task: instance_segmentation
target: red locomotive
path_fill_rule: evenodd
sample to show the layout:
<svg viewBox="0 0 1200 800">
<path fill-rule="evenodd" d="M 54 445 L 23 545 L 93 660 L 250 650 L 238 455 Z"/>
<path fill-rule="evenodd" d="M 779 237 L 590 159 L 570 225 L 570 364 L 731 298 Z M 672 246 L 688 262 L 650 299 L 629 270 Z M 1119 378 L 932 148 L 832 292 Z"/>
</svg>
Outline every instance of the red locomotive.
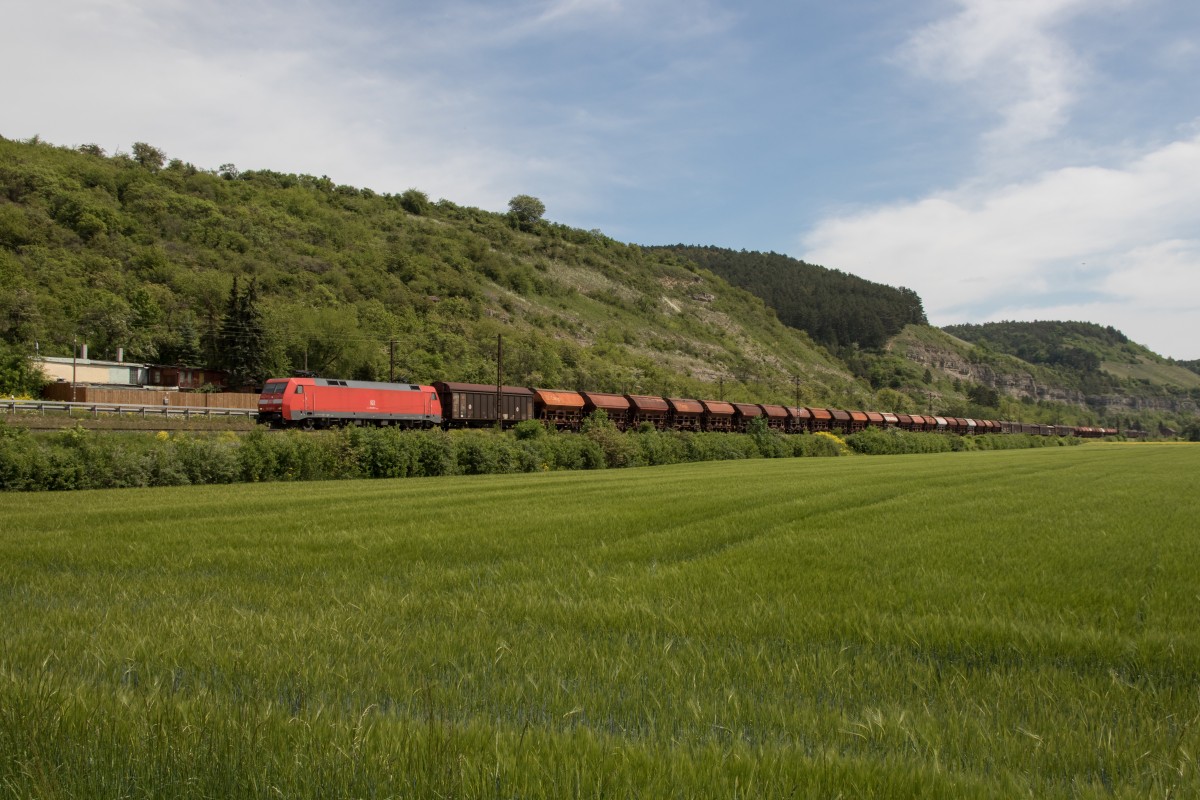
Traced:
<svg viewBox="0 0 1200 800">
<path fill-rule="evenodd" d="M 388 383 L 298 377 L 285 379 L 272 379 L 267 382 L 259 399 L 257 421 L 277 427 L 299 426 L 307 429 L 349 424 L 391 425 L 405 427 L 434 427 L 442 424 L 442 406 L 436 391 L 430 386 L 401 383 Z"/>
</svg>

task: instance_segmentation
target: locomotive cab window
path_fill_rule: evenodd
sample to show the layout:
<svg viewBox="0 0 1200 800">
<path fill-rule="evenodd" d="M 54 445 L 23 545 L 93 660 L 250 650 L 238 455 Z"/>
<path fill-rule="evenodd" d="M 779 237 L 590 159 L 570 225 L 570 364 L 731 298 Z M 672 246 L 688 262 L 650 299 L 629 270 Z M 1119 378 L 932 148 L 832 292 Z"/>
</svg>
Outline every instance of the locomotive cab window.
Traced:
<svg viewBox="0 0 1200 800">
<path fill-rule="evenodd" d="M 304 386 L 302 385 L 297 385 L 295 389 L 295 394 L 304 394 Z"/>
</svg>

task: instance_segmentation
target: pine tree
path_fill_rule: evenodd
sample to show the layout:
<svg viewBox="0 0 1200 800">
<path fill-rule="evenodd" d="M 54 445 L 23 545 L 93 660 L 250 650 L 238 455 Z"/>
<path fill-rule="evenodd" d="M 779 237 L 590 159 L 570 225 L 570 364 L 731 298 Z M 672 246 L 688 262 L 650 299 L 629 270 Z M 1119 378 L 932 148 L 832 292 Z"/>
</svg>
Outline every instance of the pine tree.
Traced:
<svg viewBox="0 0 1200 800">
<path fill-rule="evenodd" d="M 266 362 L 268 345 L 268 339 L 262 315 L 258 308 L 258 293 L 256 281 L 252 280 L 243 293 L 239 291 L 238 280 L 235 276 L 219 334 L 220 360 L 229 377 L 228 381 L 231 388 L 244 388 L 261 384 L 267 376 Z"/>
</svg>

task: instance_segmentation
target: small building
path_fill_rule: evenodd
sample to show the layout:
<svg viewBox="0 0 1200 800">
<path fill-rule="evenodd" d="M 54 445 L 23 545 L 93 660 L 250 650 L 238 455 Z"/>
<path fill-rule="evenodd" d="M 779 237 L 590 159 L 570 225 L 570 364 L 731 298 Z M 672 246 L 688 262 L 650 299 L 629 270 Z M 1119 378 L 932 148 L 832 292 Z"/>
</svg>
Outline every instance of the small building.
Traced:
<svg viewBox="0 0 1200 800">
<path fill-rule="evenodd" d="M 41 357 L 39 366 L 50 382 L 82 384 L 122 388 L 141 387 L 147 384 L 147 365 L 120 361 L 109 361 L 86 358 L 54 357 Z"/>
</svg>

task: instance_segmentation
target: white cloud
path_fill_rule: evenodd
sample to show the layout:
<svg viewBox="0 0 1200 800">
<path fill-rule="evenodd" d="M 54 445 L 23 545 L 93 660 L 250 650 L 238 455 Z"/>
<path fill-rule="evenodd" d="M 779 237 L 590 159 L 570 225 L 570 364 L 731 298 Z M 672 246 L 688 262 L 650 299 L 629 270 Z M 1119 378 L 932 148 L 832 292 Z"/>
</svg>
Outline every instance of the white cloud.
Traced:
<svg viewBox="0 0 1200 800">
<path fill-rule="evenodd" d="M 1167 352 L 1174 355 L 1182 347 L 1180 333 L 1200 330 L 1200 231 L 1194 211 L 1200 207 L 1200 140 L 1200 136 L 1160 148 L 1117 168 L 1065 168 L 995 189 L 967 189 L 822 221 L 803 239 L 804 260 L 831 265 L 887 284 L 911 286 L 921 294 L 932 322 L 942 324 L 978 319 L 979 309 L 991 304 L 990 318 L 1052 318 L 1052 314 L 1065 313 L 1060 298 L 1073 295 L 1094 304 L 1070 305 L 1072 312 L 1110 313 L 1089 320 L 1114 325 L 1123 318 L 1137 323 L 1140 329 L 1124 331 L 1134 339 L 1176 343 Z"/>
<path fill-rule="evenodd" d="M 983 143 L 992 155 L 1008 155 L 1029 144 L 1051 137 L 1063 128 L 1088 69 L 1064 39 L 1055 35 L 1056 26 L 1078 13 L 1096 11 L 1098 6 L 1120 4 L 1123 0 L 958 0 L 958 14 L 923 28 L 911 38 L 899 57 L 926 78 L 965 86 L 981 109 L 993 110 L 1001 121 L 985 135 Z"/>
<path fill-rule="evenodd" d="M 11 86 L 0 114 L 0 134 L 21 137 L 35 135 L 65 145 L 96 142 L 110 151 L 144 140 L 207 169 L 231 161 L 243 167 L 327 174 L 336 181 L 394 192 L 416 185 L 436 196 L 500 209 L 528 174 L 552 169 L 553 154 L 533 159 L 510 151 L 492 116 L 496 103 L 471 87 L 440 80 L 433 70 L 408 69 L 389 72 L 364 57 L 364 38 L 378 42 L 386 32 L 365 33 L 343 24 L 332 7 L 295 6 L 285 14 L 266 5 L 228 6 L 220 28 L 188 5 L 94 0 L 60 6 L 30 3 L 6 18 L 7 33 L 0 33 L 0 69 L 26 77 Z M 52 40 L 33 32 L 55 30 Z M 32 62 L 43 66 L 31 72 L 23 68 Z"/>
</svg>

